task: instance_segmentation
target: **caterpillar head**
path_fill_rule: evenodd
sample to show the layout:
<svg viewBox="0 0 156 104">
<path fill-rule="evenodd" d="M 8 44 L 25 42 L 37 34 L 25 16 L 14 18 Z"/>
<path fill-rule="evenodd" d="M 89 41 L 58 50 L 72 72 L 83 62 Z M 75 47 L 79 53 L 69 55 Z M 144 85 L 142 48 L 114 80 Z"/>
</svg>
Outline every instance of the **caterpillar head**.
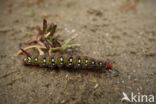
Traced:
<svg viewBox="0 0 156 104">
<path fill-rule="evenodd" d="M 30 64 L 31 62 L 31 58 L 32 57 L 28 56 L 27 57 L 23 59 L 23 65 L 26 66 Z"/>
<path fill-rule="evenodd" d="M 23 59 L 23 65 L 27 66 L 28 65 L 31 63 L 31 55 L 23 49 L 21 47 L 21 51 L 23 51 L 23 52 L 27 57 Z"/>
</svg>

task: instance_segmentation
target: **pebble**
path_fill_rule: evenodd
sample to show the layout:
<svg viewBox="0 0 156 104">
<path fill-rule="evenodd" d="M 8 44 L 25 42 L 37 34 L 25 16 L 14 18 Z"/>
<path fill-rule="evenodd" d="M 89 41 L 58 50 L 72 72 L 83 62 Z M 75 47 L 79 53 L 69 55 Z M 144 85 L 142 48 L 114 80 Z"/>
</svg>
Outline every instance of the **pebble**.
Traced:
<svg viewBox="0 0 156 104">
<path fill-rule="evenodd" d="M 76 32 L 76 30 L 74 29 L 72 29 L 71 32 L 72 33 Z"/>
<path fill-rule="evenodd" d="M 71 31 L 66 27 L 65 26 L 64 30 L 69 33 L 72 34 L 70 33 L 75 33 L 76 31 L 77 30 L 73 29 Z"/>
<path fill-rule="evenodd" d="M 137 70 L 133 70 L 133 73 L 137 72 L 135 71 Z"/>
<path fill-rule="evenodd" d="M 128 77 L 129 81 L 131 78 L 130 74 Z"/>
<path fill-rule="evenodd" d="M 124 83 L 124 80 L 121 82 Z"/>
<path fill-rule="evenodd" d="M 104 34 L 108 37 L 109 35 L 109 33 Z"/>
<path fill-rule="evenodd" d="M 100 84 L 96 84 L 94 87 L 95 90 L 99 85 Z"/>
<path fill-rule="evenodd" d="M 68 74 L 67 73 L 65 77 L 68 78 Z"/>
</svg>

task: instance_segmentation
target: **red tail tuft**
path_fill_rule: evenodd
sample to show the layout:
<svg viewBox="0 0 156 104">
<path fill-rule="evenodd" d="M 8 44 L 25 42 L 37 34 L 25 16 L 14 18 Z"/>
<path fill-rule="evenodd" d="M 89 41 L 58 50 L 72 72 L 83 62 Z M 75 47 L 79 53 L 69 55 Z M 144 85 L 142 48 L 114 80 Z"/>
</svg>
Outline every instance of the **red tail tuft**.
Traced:
<svg viewBox="0 0 156 104">
<path fill-rule="evenodd" d="M 111 64 L 113 63 L 109 63 L 106 67 L 106 69 L 111 69 L 113 65 Z"/>
</svg>

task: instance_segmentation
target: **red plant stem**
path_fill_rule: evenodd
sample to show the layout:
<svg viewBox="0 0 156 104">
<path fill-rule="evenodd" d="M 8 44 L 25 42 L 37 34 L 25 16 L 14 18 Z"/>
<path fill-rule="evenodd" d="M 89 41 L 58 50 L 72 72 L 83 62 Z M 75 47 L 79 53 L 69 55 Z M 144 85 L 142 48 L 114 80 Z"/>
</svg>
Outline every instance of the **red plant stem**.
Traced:
<svg viewBox="0 0 156 104">
<path fill-rule="evenodd" d="M 26 43 L 26 45 L 31 45 L 33 43 L 38 43 L 38 40 L 34 39 L 35 40 L 32 40 Z"/>
</svg>

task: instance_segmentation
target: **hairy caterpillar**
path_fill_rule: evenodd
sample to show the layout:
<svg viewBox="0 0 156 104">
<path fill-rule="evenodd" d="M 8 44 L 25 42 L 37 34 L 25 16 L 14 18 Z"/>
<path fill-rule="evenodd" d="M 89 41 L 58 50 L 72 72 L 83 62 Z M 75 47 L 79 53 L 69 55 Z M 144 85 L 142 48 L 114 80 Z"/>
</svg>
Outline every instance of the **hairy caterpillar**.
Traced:
<svg viewBox="0 0 156 104">
<path fill-rule="evenodd" d="M 90 57 L 73 56 L 68 54 L 61 55 L 47 56 L 48 57 L 44 56 L 34 57 L 30 55 L 25 51 L 23 49 L 23 51 L 27 56 L 27 57 L 23 59 L 23 64 L 26 65 L 46 67 L 53 69 L 56 68 L 63 68 L 67 69 L 65 68 L 81 69 L 94 69 L 101 70 L 103 69 L 108 70 L 112 68 L 112 63 L 108 62 L 106 62 L 94 59 Z"/>
</svg>

